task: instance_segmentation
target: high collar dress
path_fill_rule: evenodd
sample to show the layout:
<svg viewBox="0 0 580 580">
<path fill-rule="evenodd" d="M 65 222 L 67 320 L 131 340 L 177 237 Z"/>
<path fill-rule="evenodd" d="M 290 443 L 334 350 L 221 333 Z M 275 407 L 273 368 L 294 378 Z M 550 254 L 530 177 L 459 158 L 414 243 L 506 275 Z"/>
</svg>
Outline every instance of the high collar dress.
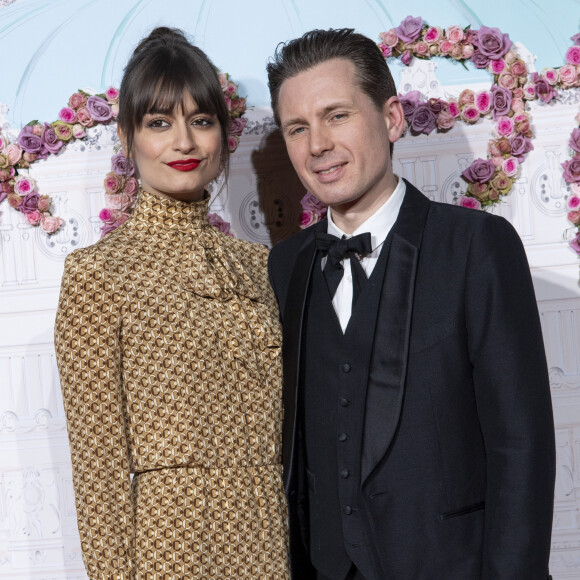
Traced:
<svg viewBox="0 0 580 580">
<path fill-rule="evenodd" d="M 288 579 L 286 507 L 281 478 L 281 334 L 277 304 L 267 278 L 267 248 L 226 236 L 207 222 L 208 199 L 187 204 L 141 192 L 134 215 L 128 222 L 92 246 L 75 251 L 66 260 L 55 330 L 55 343 L 70 443 L 79 530 L 86 570 L 90 578 Z"/>
</svg>

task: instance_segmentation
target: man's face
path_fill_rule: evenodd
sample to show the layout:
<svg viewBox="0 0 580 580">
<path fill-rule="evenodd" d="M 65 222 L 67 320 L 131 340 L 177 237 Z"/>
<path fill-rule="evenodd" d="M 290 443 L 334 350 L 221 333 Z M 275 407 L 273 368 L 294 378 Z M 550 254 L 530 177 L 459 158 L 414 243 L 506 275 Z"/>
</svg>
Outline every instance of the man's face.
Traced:
<svg viewBox="0 0 580 580">
<path fill-rule="evenodd" d="M 368 205 L 382 198 L 395 187 L 396 181 L 393 175 L 389 150 L 390 139 L 394 141 L 400 136 L 400 128 L 393 126 L 391 107 L 400 107 L 397 97 L 393 97 L 386 102 L 382 110 L 378 110 L 370 98 L 359 88 L 353 63 L 345 59 L 333 59 L 320 64 L 283 82 L 279 93 L 279 110 L 281 127 L 291 161 L 304 186 L 322 202 L 336 208 L 349 208 L 361 202 Z"/>
</svg>

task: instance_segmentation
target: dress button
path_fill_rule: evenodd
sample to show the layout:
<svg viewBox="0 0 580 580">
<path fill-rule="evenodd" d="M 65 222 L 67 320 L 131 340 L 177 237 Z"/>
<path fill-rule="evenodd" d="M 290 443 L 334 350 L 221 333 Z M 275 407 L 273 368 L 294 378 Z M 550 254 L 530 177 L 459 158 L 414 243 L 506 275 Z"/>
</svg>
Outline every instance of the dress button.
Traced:
<svg viewBox="0 0 580 580">
<path fill-rule="evenodd" d="M 344 505 L 343 511 L 345 515 L 351 515 L 353 510 L 352 511 L 352 507 L 348 505 L 346 505 L 345 507 Z"/>
<path fill-rule="evenodd" d="M 342 369 L 344 373 L 348 373 L 350 372 L 352 367 L 351 366 L 349 363 L 345 363 L 343 364 L 342 365 Z"/>
<path fill-rule="evenodd" d="M 347 437 L 347 434 L 345 433 L 340 433 L 338 437 L 338 439 L 341 443 L 342 442 L 346 441 Z"/>
<path fill-rule="evenodd" d="M 350 404 L 350 400 L 346 398 L 341 398 L 340 401 L 340 405 L 343 407 L 348 407 Z"/>
<path fill-rule="evenodd" d="M 347 469 L 342 469 L 340 472 L 340 477 L 344 479 L 348 478 L 350 474 L 349 470 Z"/>
</svg>

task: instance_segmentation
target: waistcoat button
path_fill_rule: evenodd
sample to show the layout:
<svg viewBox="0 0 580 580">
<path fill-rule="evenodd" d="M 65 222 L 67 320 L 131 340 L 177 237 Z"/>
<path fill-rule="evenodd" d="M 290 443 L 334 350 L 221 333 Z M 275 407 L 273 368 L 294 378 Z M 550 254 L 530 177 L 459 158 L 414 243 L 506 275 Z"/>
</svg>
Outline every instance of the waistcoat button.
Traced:
<svg viewBox="0 0 580 580">
<path fill-rule="evenodd" d="M 349 515 L 351 515 L 353 510 L 352 510 L 351 506 L 347 505 L 343 508 L 343 510 L 344 514 Z"/>
<path fill-rule="evenodd" d="M 343 364 L 342 365 L 342 369 L 344 373 L 348 373 L 350 372 L 352 367 L 351 366 L 349 363 L 345 363 Z"/>
<path fill-rule="evenodd" d="M 340 433 L 338 437 L 338 439 L 341 443 L 342 442 L 346 441 L 347 437 L 347 434 L 345 433 Z"/>
<path fill-rule="evenodd" d="M 340 477 L 344 479 L 348 478 L 350 474 L 349 470 L 347 469 L 342 469 L 340 472 Z"/>
<path fill-rule="evenodd" d="M 350 400 L 346 398 L 341 398 L 340 401 L 340 405 L 343 407 L 348 407 L 350 404 Z"/>
</svg>

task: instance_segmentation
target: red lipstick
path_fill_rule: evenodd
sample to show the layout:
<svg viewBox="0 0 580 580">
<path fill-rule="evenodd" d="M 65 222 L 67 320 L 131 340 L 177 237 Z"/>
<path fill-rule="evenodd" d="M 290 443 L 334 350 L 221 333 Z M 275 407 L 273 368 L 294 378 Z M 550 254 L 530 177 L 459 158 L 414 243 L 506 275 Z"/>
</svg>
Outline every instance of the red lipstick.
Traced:
<svg viewBox="0 0 580 580">
<path fill-rule="evenodd" d="M 177 170 L 185 172 L 191 171 L 197 168 L 201 162 L 200 160 L 196 159 L 188 159 L 186 160 L 179 160 L 167 163 L 167 165 Z"/>
</svg>

